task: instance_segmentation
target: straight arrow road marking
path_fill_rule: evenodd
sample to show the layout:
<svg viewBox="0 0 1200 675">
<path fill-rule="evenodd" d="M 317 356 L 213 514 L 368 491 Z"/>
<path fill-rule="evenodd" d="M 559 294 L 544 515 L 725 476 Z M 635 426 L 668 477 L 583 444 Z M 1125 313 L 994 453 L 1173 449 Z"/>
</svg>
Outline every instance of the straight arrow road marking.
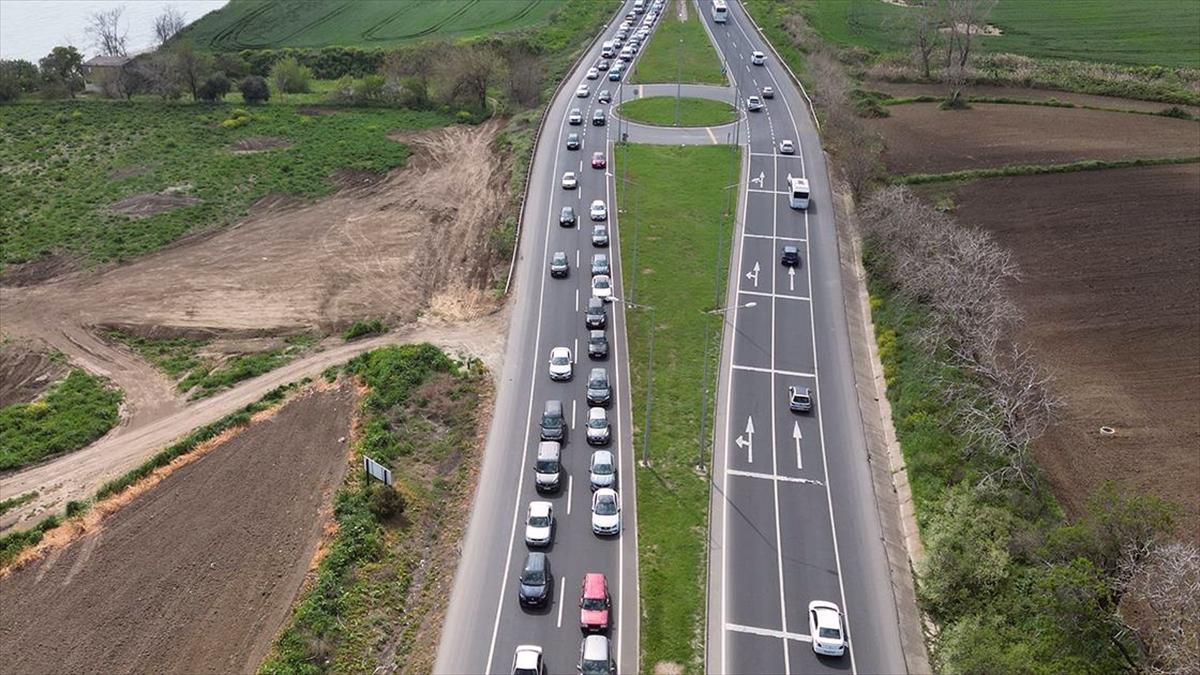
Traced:
<svg viewBox="0 0 1200 675">
<path fill-rule="evenodd" d="M 752 417 L 748 416 L 747 425 L 745 431 L 745 436 L 739 435 L 735 441 L 738 446 L 748 450 L 748 462 L 753 464 L 753 441 L 754 427 Z"/>
<path fill-rule="evenodd" d="M 794 424 L 793 437 L 795 444 L 797 467 L 798 469 L 802 469 L 801 449 L 800 443 L 802 436 L 797 420 Z"/>
<path fill-rule="evenodd" d="M 789 290 L 794 292 L 795 272 L 795 267 L 789 267 Z"/>
<path fill-rule="evenodd" d="M 760 270 L 760 266 L 758 262 L 756 262 L 752 271 L 751 272 L 747 272 L 745 276 L 753 281 L 754 287 L 757 288 L 758 286 L 758 278 Z"/>
</svg>

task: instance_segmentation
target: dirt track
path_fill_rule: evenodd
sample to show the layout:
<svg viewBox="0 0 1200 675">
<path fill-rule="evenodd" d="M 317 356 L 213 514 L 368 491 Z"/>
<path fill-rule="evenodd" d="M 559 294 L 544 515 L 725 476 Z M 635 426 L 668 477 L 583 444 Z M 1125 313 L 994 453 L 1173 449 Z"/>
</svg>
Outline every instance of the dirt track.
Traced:
<svg viewBox="0 0 1200 675">
<path fill-rule="evenodd" d="M 890 117 L 871 121 L 871 127 L 883 135 L 887 146 L 883 159 L 890 172 L 897 174 L 950 172 L 955 170 L 997 167 L 1012 164 L 1049 164 L 1088 160 L 1114 160 L 1134 158 L 1193 156 L 1200 154 L 1200 122 L 1146 115 L 1026 105 L 976 104 L 966 111 L 941 111 L 935 103 L 889 106 Z"/>
<path fill-rule="evenodd" d="M 347 388 L 304 395 L 191 464 L 185 465 L 106 520 L 99 530 L 0 581 L 0 659 L 6 673 L 244 672 L 253 670 L 263 658 L 300 587 L 316 548 L 324 518 L 321 512 L 345 470 L 346 445 L 338 440 L 348 435 L 354 396 Z"/>
<path fill-rule="evenodd" d="M 965 185 L 953 191 L 960 221 L 990 229 L 1013 254 L 1025 278 L 1014 295 L 1028 317 L 1022 336 L 1037 348 L 1041 361 L 1058 377 L 1053 389 L 1069 403 L 1061 421 L 1035 446 L 1036 456 L 1066 507 L 1077 514 L 1089 494 L 1109 479 L 1145 494 L 1154 494 L 1180 504 L 1185 535 L 1200 542 L 1200 186 L 1200 164 L 984 180 Z M 1106 424 L 1118 430 L 1114 437 L 1101 437 L 1097 430 Z"/>
</svg>

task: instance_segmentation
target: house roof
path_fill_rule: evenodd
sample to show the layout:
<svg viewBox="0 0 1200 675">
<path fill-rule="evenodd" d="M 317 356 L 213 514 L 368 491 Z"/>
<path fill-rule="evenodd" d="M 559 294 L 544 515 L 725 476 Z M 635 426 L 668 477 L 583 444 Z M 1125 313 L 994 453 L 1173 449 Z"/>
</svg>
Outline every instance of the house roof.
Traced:
<svg viewBox="0 0 1200 675">
<path fill-rule="evenodd" d="M 99 66 L 103 67 L 106 66 L 117 67 L 122 66 L 132 60 L 131 57 L 122 55 L 106 56 L 95 56 L 82 64 L 86 66 L 92 67 Z"/>
</svg>

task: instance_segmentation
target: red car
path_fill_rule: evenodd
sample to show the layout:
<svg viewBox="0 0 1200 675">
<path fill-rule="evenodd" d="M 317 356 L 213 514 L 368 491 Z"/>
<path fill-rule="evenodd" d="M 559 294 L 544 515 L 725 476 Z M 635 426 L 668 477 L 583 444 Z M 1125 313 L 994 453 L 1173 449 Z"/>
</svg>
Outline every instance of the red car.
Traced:
<svg viewBox="0 0 1200 675">
<path fill-rule="evenodd" d="M 581 586 L 581 597 L 580 604 L 581 610 L 580 621 L 581 629 L 586 632 L 596 631 L 601 632 L 608 629 L 611 603 L 605 576 L 601 573 L 586 573 Z"/>
<path fill-rule="evenodd" d="M 592 167 L 596 169 L 602 169 L 606 168 L 606 158 L 604 152 L 594 152 L 591 163 Z"/>
</svg>

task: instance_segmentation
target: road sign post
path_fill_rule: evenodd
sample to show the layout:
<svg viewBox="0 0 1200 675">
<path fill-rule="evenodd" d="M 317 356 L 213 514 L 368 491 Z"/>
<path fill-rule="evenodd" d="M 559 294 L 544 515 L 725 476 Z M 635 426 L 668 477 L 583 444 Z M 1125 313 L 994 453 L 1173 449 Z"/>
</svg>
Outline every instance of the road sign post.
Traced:
<svg viewBox="0 0 1200 675">
<path fill-rule="evenodd" d="M 364 471 L 370 476 L 390 486 L 393 485 L 393 479 L 392 472 L 381 464 L 371 458 L 364 456 L 363 461 Z"/>
</svg>

